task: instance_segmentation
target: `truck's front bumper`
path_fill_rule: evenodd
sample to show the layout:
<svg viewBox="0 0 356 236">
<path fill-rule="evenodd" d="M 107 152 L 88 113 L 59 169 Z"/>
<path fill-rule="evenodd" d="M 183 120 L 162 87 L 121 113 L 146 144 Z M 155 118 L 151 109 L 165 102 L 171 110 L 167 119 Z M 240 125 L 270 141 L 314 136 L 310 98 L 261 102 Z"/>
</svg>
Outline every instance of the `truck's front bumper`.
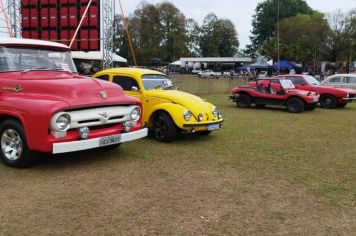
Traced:
<svg viewBox="0 0 356 236">
<path fill-rule="evenodd" d="M 70 152 L 78 151 L 96 148 L 100 147 L 100 140 L 107 137 L 98 137 L 100 138 L 96 138 L 84 140 L 74 141 L 58 143 L 54 143 L 53 145 L 53 149 L 52 153 L 54 154 Z M 135 131 L 127 133 L 121 133 L 120 136 L 120 141 L 114 144 L 121 143 L 122 143 L 142 138 L 147 136 L 148 132 L 148 128 L 144 128 L 137 131 Z"/>
</svg>

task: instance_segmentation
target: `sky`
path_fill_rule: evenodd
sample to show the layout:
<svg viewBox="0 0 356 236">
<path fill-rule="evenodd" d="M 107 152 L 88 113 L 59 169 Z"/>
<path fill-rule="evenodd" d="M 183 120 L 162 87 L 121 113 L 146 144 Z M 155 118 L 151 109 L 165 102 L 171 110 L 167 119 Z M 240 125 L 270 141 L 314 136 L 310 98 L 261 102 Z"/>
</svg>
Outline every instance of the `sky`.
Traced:
<svg viewBox="0 0 356 236">
<path fill-rule="evenodd" d="M 191 18 L 197 21 L 201 25 L 205 16 L 211 12 L 215 13 L 220 18 L 226 18 L 231 20 L 235 26 L 240 44 L 240 48 L 244 48 L 250 41 L 249 40 L 250 32 L 252 28 L 252 18 L 257 4 L 264 1 L 258 0 L 168 0 L 172 3 L 184 14 L 186 18 Z M 338 9 L 344 11 L 348 11 L 356 7 L 356 0 L 306 0 L 307 4 L 313 9 L 325 13 L 331 13 Z M 125 15 L 128 16 L 133 13 L 141 1 L 142 0 L 121 0 Z M 153 4 L 162 2 L 162 0 L 146 0 L 146 2 Z M 116 4 L 117 11 L 119 11 L 118 4 Z"/>
<path fill-rule="evenodd" d="M 244 48 L 250 41 L 249 40 L 250 32 L 252 28 L 251 24 L 253 15 L 256 7 L 259 2 L 263 2 L 263 0 L 167 0 L 174 4 L 187 18 L 191 18 L 197 21 L 201 25 L 205 16 L 213 11 L 219 18 L 229 19 L 234 23 L 240 44 L 240 48 Z M 356 7 L 356 0 L 306 0 L 309 6 L 315 10 L 325 13 L 331 13 L 338 9 L 344 11 L 348 11 Z M 133 13 L 142 0 L 121 0 L 125 16 L 128 16 Z M 162 2 L 162 0 L 146 0 L 146 2 L 154 4 Z M 118 0 L 114 0 L 116 1 L 115 13 L 119 13 L 120 11 Z M 7 5 L 7 1 L 3 0 L 4 4 Z M 0 34 L 3 38 L 5 34 Z M 0 20 L 0 26 L 3 24 Z M 0 17 L 3 17 L 1 13 Z"/>
</svg>

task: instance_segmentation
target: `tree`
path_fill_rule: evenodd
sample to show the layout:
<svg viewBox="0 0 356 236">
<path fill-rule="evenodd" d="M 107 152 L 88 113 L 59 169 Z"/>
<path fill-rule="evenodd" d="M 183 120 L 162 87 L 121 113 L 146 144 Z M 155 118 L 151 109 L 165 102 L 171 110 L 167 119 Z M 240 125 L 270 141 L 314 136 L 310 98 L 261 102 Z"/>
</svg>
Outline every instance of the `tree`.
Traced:
<svg viewBox="0 0 356 236">
<path fill-rule="evenodd" d="M 324 51 L 323 51 L 326 60 L 334 62 L 339 61 L 348 61 L 350 56 L 350 51 L 351 53 L 354 46 L 356 39 L 356 8 L 345 14 L 340 10 L 338 10 L 333 13 L 328 15 L 328 21 L 331 28 L 330 32 L 328 35 L 326 43 L 324 45 Z"/>
<path fill-rule="evenodd" d="M 200 46 L 202 51 L 202 56 L 207 57 L 224 57 L 233 56 L 236 54 L 239 43 L 237 38 L 237 34 L 235 28 L 233 24 L 230 20 L 224 19 L 219 19 L 215 14 L 211 13 L 204 18 L 204 22 L 202 28 L 201 42 Z"/>
<path fill-rule="evenodd" d="M 196 57 L 200 57 L 201 55 L 200 40 L 202 36 L 202 29 L 201 29 L 196 21 L 192 19 L 187 19 L 186 23 L 187 37 L 188 41 L 187 42 L 187 47 L 189 51 L 189 56 Z"/>
<path fill-rule="evenodd" d="M 252 24 L 253 30 L 252 28 L 250 39 L 252 44 L 246 46 L 246 52 L 250 54 L 251 56 L 255 56 L 257 50 L 263 43 L 267 39 L 271 37 L 276 36 L 276 25 L 279 20 L 293 16 L 295 16 L 299 13 L 304 14 L 311 14 L 313 11 L 307 4 L 304 0 L 266 0 L 263 2 L 258 4 L 255 10 L 255 13 L 253 17 Z M 278 11 L 280 16 L 278 18 Z M 279 11 L 278 10 L 278 3 L 279 5 Z"/>
</svg>

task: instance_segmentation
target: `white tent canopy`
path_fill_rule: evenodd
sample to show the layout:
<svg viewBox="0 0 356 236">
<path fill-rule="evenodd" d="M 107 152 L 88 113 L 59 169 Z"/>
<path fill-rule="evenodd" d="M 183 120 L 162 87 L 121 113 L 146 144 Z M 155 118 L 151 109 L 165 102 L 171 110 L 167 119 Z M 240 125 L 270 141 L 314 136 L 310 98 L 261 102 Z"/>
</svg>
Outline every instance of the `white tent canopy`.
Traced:
<svg viewBox="0 0 356 236">
<path fill-rule="evenodd" d="M 99 61 L 103 60 L 103 52 L 99 51 L 91 51 L 87 52 L 81 51 L 72 51 L 71 53 L 73 58 L 75 59 L 88 60 L 99 60 Z M 127 59 L 124 58 L 114 53 L 113 57 L 113 61 L 116 62 L 127 63 Z"/>
<path fill-rule="evenodd" d="M 170 63 L 170 65 L 180 66 L 181 64 L 180 60 Z"/>
</svg>

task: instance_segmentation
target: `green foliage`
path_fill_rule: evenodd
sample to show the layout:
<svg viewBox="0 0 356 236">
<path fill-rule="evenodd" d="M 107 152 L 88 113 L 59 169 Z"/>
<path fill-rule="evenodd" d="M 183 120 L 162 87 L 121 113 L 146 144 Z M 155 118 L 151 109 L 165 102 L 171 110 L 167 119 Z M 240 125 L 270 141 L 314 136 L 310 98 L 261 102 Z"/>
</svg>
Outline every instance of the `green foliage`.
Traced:
<svg viewBox="0 0 356 236">
<path fill-rule="evenodd" d="M 202 56 L 207 57 L 226 57 L 233 56 L 237 53 L 237 49 L 239 45 L 235 28 L 233 24 L 230 20 L 226 19 L 219 19 L 215 14 L 211 13 L 205 17 L 202 29 L 201 44 Z"/>
<path fill-rule="evenodd" d="M 300 13 L 303 14 L 311 14 L 313 11 L 307 4 L 304 0 L 267 0 L 263 2 L 258 4 L 255 10 L 252 22 L 252 35 L 250 37 L 252 44 L 247 46 L 247 52 L 251 55 L 255 55 L 258 48 L 262 45 L 264 41 L 271 37 L 276 36 L 276 24 L 278 21 L 278 1 L 279 3 L 279 19 L 289 18 L 287 17 L 295 16 Z"/>
</svg>

